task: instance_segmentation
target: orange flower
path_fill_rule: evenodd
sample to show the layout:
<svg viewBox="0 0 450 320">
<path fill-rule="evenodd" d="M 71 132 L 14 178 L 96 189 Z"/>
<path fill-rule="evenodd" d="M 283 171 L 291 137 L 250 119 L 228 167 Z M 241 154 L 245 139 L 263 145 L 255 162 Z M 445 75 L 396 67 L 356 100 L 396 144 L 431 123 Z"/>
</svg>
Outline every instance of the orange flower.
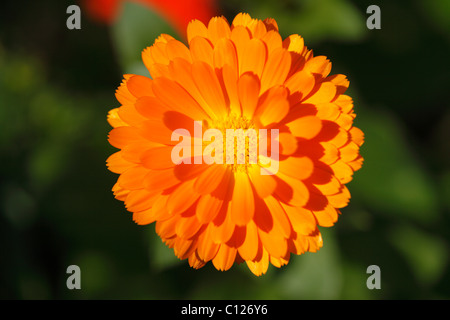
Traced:
<svg viewBox="0 0 450 320">
<path fill-rule="evenodd" d="M 120 150 L 109 157 L 107 163 L 110 170 L 120 175 L 113 189 L 116 198 L 123 201 L 138 225 L 156 222 L 156 232 L 181 260 L 187 258 L 191 267 L 200 268 L 210 260 L 218 270 L 227 270 L 235 263 L 245 262 L 254 274 L 261 275 L 267 271 L 269 262 L 277 267 L 288 264 L 291 252 L 298 255 L 308 251 L 314 252 L 323 246 L 318 226 L 330 227 L 338 220 L 339 208 L 347 206 L 350 194 L 345 185 L 362 165 L 359 149 L 363 141 L 363 132 L 352 125 L 354 117 L 352 99 L 344 93 L 350 84 L 344 75 L 330 75 L 331 63 L 323 56 L 314 57 L 299 35 L 292 35 L 283 40 L 273 19 L 257 20 L 246 14 L 238 14 L 231 25 L 222 17 L 212 18 L 207 26 L 195 19 L 187 27 L 188 47 L 168 35 L 162 34 L 152 46 L 142 51 L 142 58 L 153 79 L 136 75 L 127 75 L 115 94 L 121 106 L 109 112 L 108 119 L 113 128 L 109 135 L 109 143 Z M 227 129 L 258 130 L 267 129 L 272 137 L 264 140 L 261 130 L 257 132 L 259 151 L 256 163 L 250 161 L 250 138 L 245 141 L 245 162 L 215 162 L 207 164 L 207 157 L 201 158 L 213 142 L 197 133 L 199 123 L 203 129 L 218 129 L 215 133 L 229 135 Z M 175 146 L 186 146 L 180 163 L 173 160 Z M 214 159 L 231 159 L 220 152 L 221 143 L 215 141 L 217 148 Z M 173 135 L 178 129 L 185 129 L 181 135 Z M 267 160 L 277 169 L 268 169 Z M 261 151 L 272 151 L 266 158 Z"/>
</svg>

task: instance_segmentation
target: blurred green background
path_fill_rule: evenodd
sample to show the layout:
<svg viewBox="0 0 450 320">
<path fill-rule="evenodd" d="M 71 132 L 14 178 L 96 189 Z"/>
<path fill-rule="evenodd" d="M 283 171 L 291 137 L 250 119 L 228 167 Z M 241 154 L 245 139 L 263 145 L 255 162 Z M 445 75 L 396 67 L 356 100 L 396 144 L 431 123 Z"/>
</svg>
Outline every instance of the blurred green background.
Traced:
<svg viewBox="0 0 450 320">
<path fill-rule="evenodd" d="M 231 21 L 238 12 L 247 12 L 257 18 L 275 17 L 283 37 L 298 32 L 316 55 L 326 55 L 333 63 L 333 72 L 347 75 L 351 84 L 348 93 L 355 99 L 356 123 L 365 133 L 366 141 L 361 150 L 366 162 L 349 185 L 352 199 L 333 228 L 321 228 L 325 246 L 317 253 L 292 256 L 289 264 L 280 269 L 271 266 L 266 276 L 256 277 L 242 264 L 226 272 L 217 272 L 210 263 L 201 270 L 191 269 L 186 261 L 179 261 L 154 233 L 154 225 L 138 226 L 110 190 L 118 177 L 106 169 L 105 160 L 115 149 L 106 142 L 110 128 L 106 121 L 106 112 L 119 105 L 113 94 L 124 73 L 143 73 L 140 51 L 164 31 L 182 39 L 159 15 L 136 4 L 126 4 L 115 23 L 109 26 L 92 22 L 82 9 L 82 30 L 68 30 L 66 9 L 72 1 L 8 1 L 0 3 L 0 298 L 5 299 L 450 299 L 450 142 L 450 0 L 381 1 L 351 0 L 296 0 L 270 1 L 230 0 L 217 2 L 218 10 Z M 381 7 L 381 30 L 368 30 L 366 9 L 372 3 Z M 66 268 L 73 263 L 81 268 L 81 290 L 68 290 Z M 368 265 L 378 265 L 381 269 L 381 290 L 369 290 L 366 286 Z"/>
</svg>

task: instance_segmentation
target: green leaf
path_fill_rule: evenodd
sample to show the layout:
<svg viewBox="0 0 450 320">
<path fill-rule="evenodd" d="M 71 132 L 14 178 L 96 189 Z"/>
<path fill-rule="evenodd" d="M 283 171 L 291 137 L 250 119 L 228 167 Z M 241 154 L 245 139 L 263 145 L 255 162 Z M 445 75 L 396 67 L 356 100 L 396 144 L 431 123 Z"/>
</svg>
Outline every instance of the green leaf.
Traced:
<svg viewBox="0 0 450 320">
<path fill-rule="evenodd" d="M 344 0 L 313 0 L 303 1 L 297 0 L 297 2 L 303 6 L 299 14 L 291 18 L 291 28 L 298 29 L 300 33 L 304 36 L 307 41 L 321 41 L 331 39 L 341 41 L 355 41 L 361 39 L 365 34 L 367 30 L 364 18 L 360 12 L 348 1 Z"/>
<path fill-rule="evenodd" d="M 362 169 L 355 173 L 355 178 L 349 187 L 354 197 L 362 200 L 369 207 L 390 216 L 405 217 L 421 223 L 430 223 L 435 222 L 439 214 L 439 207 L 436 187 L 418 160 L 418 155 L 412 148 L 400 121 L 389 111 L 380 109 L 372 110 L 358 111 L 357 125 L 365 134 L 365 142 L 361 149 L 361 153 L 365 159 Z"/>
<path fill-rule="evenodd" d="M 79 266 L 81 271 L 81 289 L 80 291 L 84 297 L 93 298 L 98 297 L 105 293 L 115 283 L 116 273 L 115 267 L 113 263 L 111 263 L 110 257 L 105 255 L 102 251 L 85 251 L 81 252 L 73 258 L 73 264 Z M 76 293 L 75 291 L 68 294 Z"/>
<path fill-rule="evenodd" d="M 443 240 L 435 236 L 424 232 L 418 229 L 408 225 L 398 225 L 393 227 L 389 235 L 390 240 L 394 247 L 398 249 L 405 257 L 409 261 L 409 265 L 414 273 L 418 281 L 425 285 L 432 285 L 439 280 L 445 271 L 445 268 L 448 262 L 448 249 Z"/>
<path fill-rule="evenodd" d="M 450 18 L 449 20 L 450 12 L 450 1 L 446 0 L 430 0 L 426 1 L 415 1 L 419 7 L 419 11 L 425 15 L 430 21 L 433 24 L 438 28 L 444 33 L 446 33 L 447 40 L 450 40 Z"/>
<path fill-rule="evenodd" d="M 279 288 L 278 289 L 282 295 L 288 299 L 337 299 L 341 293 L 342 283 L 342 272 L 337 245 L 334 236 L 333 230 L 329 229 L 321 230 L 324 241 L 324 245 L 318 252 L 312 253 L 308 252 L 299 256 L 292 255 L 291 260 L 288 265 L 283 267 L 284 269 L 278 281 Z"/>
<path fill-rule="evenodd" d="M 151 243 L 149 250 L 149 258 L 151 267 L 158 271 L 161 271 L 166 269 L 180 264 L 182 261 L 175 256 L 173 248 L 170 248 L 164 244 L 160 237 L 155 234 L 155 230 L 151 227 L 149 230 L 150 233 Z M 187 269 L 188 267 L 187 260 L 183 260 Z"/>
<path fill-rule="evenodd" d="M 142 61 L 141 56 L 142 49 L 152 45 L 157 38 L 163 33 L 169 34 L 177 39 L 177 36 L 172 27 L 160 16 L 156 13 L 152 11 L 147 7 L 137 3 L 127 1 L 123 3 L 122 12 L 118 20 L 112 27 L 112 39 L 116 49 L 120 63 L 124 73 L 139 74 L 148 76 L 149 74 Z"/>
<path fill-rule="evenodd" d="M 280 30 L 281 34 L 285 37 L 291 34 L 299 34 L 305 38 L 305 42 L 308 46 L 312 43 L 327 40 L 350 41 L 355 41 L 359 40 L 366 34 L 367 30 L 363 14 L 356 9 L 349 0 L 309 0 L 275 1 L 267 0 L 259 1 L 257 6 L 254 1 L 244 1 L 234 1 L 234 7 L 240 7 L 242 11 L 247 12 L 254 18 L 263 19 L 270 17 L 276 20 Z"/>
</svg>

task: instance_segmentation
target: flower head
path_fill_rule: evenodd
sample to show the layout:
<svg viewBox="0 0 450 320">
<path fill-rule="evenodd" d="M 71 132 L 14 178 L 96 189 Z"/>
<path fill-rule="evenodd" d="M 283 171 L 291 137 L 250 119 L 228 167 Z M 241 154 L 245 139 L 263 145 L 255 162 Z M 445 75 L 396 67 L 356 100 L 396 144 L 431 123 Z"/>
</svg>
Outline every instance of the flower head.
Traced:
<svg viewBox="0 0 450 320">
<path fill-rule="evenodd" d="M 142 51 L 142 58 L 153 79 L 137 75 L 126 75 L 115 95 L 122 106 L 109 112 L 108 119 L 113 128 L 109 135 L 109 142 L 120 150 L 109 157 L 107 163 L 110 170 L 120 175 L 113 189 L 116 198 L 123 201 L 137 224 L 156 223 L 156 232 L 180 259 L 187 259 L 192 267 L 199 268 L 211 261 L 218 270 L 228 270 L 234 263 L 246 262 L 253 274 L 260 275 L 267 271 L 269 263 L 277 267 L 287 264 L 291 255 L 317 251 L 323 245 L 318 226 L 330 227 L 337 221 L 340 209 L 348 204 L 350 194 L 345 185 L 362 164 L 359 148 L 363 142 L 363 132 L 352 125 L 354 117 L 352 99 L 344 93 L 350 84 L 344 75 L 329 75 L 332 65 L 325 56 L 314 57 L 312 51 L 307 49 L 301 36 L 292 35 L 283 40 L 274 19 L 256 20 L 245 14 L 238 14 L 231 25 L 222 17 L 212 18 L 207 26 L 195 19 L 187 27 L 188 46 L 166 34 L 161 35 L 152 46 Z"/>
</svg>

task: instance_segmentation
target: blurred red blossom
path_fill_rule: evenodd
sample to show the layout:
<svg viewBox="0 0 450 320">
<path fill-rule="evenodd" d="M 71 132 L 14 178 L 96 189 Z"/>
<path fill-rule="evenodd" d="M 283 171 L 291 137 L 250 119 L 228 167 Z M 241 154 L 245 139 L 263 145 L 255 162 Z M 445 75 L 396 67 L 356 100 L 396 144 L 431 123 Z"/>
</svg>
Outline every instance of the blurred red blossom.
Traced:
<svg viewBox="0 0 450 320">
<path fill-rule="evenodd" d="M 114 22 L 120 12 L 123 1 L 130 1 L 142 4 L 150 9 L 155 11 L 167 20 L 179 34 L 183 35 L 190 20 L 197 19 L 207 24 L 210 18 L 216 15 L 218 11 L 216 1 L 212 0 L 82 0 L 82 4 L 87 10 L 89 14 L 93 19 L 102 23 L 110 24 Z"/>
</svg>

